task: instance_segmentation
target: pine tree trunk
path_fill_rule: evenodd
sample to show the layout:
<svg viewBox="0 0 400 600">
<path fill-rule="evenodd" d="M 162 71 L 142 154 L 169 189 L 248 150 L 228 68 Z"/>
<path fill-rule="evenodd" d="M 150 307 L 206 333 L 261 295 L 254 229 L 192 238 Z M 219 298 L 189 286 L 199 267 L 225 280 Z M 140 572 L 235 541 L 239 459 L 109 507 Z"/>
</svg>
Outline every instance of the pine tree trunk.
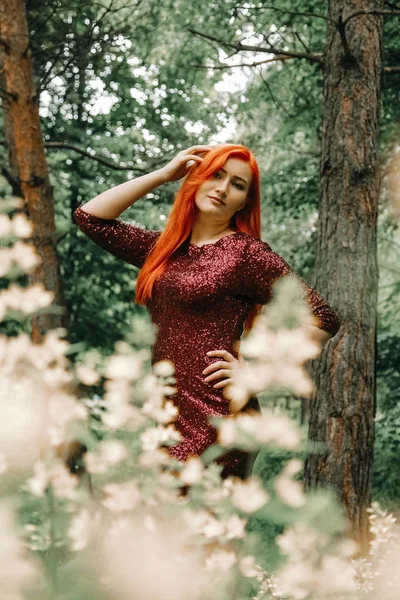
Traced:
<svg viewBox="0 0 400 600">
<path fill-rule="evenodd" d="M 42 137 L 38 106 L 38 99 L 34 84 L 25 5 L 23 0 L 7 0 L 5 7 L 0 13 L 0 84 L 3 108 L 5 135 L 9 156 L 11 182 L 14 194 L 24 198 L 26 212 L 33 226 L 33 237 L 32 242 L 42 262 L 30 276 L 30 283 L 42 283 L 46 289 L 54 292 L 55 300 L 50 312 L 43 314 L 32 319 L 32 336 L 34 341 L 39 342 L 46 331 L 56 327 L 67 327 L 67 315 L 62 295 L 58 260 L 55 249 L 56 237 L 53 194 L 49 179 Z"/>
<path fill-rule="evenodd" d="M 324 109 L 322 135 L 321 180 L 321 197 L 319 218 L 316 287 L 338 311 L 342 326 L 335 338 L 327 344 L 319 361 L 313 361 L 312 370 L 317 389 L 310 408 L 309 440 L 325 443 L 326 452 L 311 454 L 306 462 L 305 477 L 307 488 L 331 487 L 344 507 L 350 522 L 352 533 L 363 549 L 367 546 L 368 534 L 367 508 L 370 502 L 370 484 L 374 437 L 376 328 L 378 271 L 376 234 L 380 183 L 379 146 L 379 115 L 380 101 L 382 16 L 360 15 L 351 19 L 341 33 L 329 22 L 323 63 L 324 73 Z M 374 2 L 363 0 L 330 0 L 329 17 L 340 24 L 351 14 L 360 10 L 383 9 L 383 0 Z"/>
</svg>

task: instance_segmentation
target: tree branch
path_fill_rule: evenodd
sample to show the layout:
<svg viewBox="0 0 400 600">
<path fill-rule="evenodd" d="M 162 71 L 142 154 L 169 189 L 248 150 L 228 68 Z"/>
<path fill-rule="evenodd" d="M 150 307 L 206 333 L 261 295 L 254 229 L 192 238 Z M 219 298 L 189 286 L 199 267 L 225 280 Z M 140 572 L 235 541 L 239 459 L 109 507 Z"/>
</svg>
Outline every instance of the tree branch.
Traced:
<svg viewBox="0 0 400 600">
<path fill-rule="evenodd" d="M 389 16 L 400 16 L 400 10 L 384 11 L 375 10 L 367 11 L 360 10 L 353 13 L 346 18 L 343 22 L 343 26 L 346 27 L 347 23 L 352 19 L 358 16 L 363 15 Z"/>
<path fill-rule="evenodd" d="M 345 30 L 346 28 L 346 21 L 344 21 L 340 13 L 336 27 L 339 33 L 344 51 L 344 56 L 345 60 L 349 63 L 354 62 L 354 58 L 350 50 L 347 39 Z"/>
<path fill-rule="evenodd" d="M 385 72 L 390 73 L 399 73 L 400 71 L 400 66 L 385 66 L 384 69 Z"/>
<path fill-rule="evenodd" d="M 314 62 L 321 63 L 321 53 L 306 53 L 290 51 L 274 48 L 273 46 L 267 47 L 246 45 L 246 44 L 230 42 L 220 39 L 212 35 L 206 34 L 190 28 L 187 30 L 194 35 L 201 37 L 207 40 L 216 42 L 223 46 L 234 49 L 238 52 L 244 51 L 251 52 L 259 52 L 272 54 L 282 56 L 287 56 L 293 58 L 305 59 Z"/>
<path fill-rule="evenodd" d="M 139 173 L 143 173 L 148 170 L 152 169 L 154 165 L 149 164 L 145 167 L 136 166 L 132 163 L 128 164 L 123 163 L 119 164 L 109 160 L 96 154 L 94 155 L 82 148 L 66 142 L 44 142 L 44 147 L 46 148 L 67 149 L 72 150 L 105 166 L 114 170 L 127 171 L 133 171 Z M 6 146 L 5 140 L 0 140 L 0 145 Z M 7 172 L 3 172 L 3 175 L 11 182 L 10 178 L 7 176 Z"/>
<path fill-rule="evenodd" d="M 132 170 L 141 173 L 145 171 L 145 168 L 136 166 L 133 163 L 129 164 L 118 164 L 96 154 L 95 155 L 82 148 L 66 142 L 44 142 L 45 148 L 70 149 L 103 165 L 110 168 L 123 171 L 126 170 Z"/>
<path fill-rule="evenodd" d="M 208 69 L 219 70 L 225 70 L 233 68 L 248 67 L 253 68 L 251 67 L 256 67 L 267 63 L 271 63 L 289 60 L 293 57 L 287 56 L 276 56 L 273 58 L 267 59 L 260 61 L 256 61 L 252 63 L 245 63 L 229 65 L 230 64 L 222 65 L 216 65 L 212 66 L 200 65 L 193 64 L 188 66 L 191 68 L 204 69 L 204 70 Z"/>
<path fill-rule="evenodd" d="M 306 16 L 323 19 L 324 20 L 329 21 L 334 23 L 334 20 L 329 17 L 328 16 L 310 12 L 298 12 L 285 10 L 277 8 L 273 6 L 263 6 L 261 7 L 264 11 L 264 9 L 269 10 L 273 10 L 282 14 L 288 14 L 294 16 Z"/>
</svg>

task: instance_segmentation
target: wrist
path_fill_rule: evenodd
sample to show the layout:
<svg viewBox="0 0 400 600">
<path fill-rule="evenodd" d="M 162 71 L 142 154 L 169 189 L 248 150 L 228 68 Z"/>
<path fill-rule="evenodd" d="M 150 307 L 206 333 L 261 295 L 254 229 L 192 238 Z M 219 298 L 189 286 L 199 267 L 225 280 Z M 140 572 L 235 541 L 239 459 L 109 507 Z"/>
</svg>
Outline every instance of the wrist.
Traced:
<svg viewBox="0 0 400 600">
<path fill-rule="evenodd" d="M 154 172 L 155 173 L 159 182 L 158 185 L 161 185 L 169 182 L 168 174 L 164 167 L 161 168 Z"/>
</svg>

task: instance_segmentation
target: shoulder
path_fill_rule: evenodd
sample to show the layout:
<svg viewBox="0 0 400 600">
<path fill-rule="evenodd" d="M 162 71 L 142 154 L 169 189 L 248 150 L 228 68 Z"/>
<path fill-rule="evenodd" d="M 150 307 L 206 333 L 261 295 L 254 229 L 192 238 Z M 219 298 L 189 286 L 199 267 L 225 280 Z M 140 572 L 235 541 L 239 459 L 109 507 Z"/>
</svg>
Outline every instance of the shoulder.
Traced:
<svg viewBox="0 0 400 600">
<path fill-rule="evenodd" d="M 244 232 L 238 232 L 237 237 L 241 242 L 242 247 L 244 255 L 251 256 L 263 255 L 267 253 L 273 252 L 271 246 L 266 242 L 260 238 L 257 238 L 251 235 Z"/>
</svg>

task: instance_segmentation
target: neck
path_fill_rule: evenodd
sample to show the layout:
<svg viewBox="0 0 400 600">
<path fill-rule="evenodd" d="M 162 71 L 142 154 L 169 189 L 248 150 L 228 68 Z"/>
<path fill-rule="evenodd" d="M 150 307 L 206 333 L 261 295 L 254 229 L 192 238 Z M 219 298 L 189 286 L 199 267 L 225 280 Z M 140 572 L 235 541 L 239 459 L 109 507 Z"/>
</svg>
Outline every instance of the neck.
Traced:
<svg viewBox="0 0 400 600">
<path fill-rule="evenodd" d="M 229 232 L 234 232 L 234 228 L 233 230 L 229 223 L 222 224 L 209 224 L 211 223 L 203 224 L 196 221 L 192 228 L 190 239 L 190 243 L 206 242 L 223 235 Z"/>
</svg>

